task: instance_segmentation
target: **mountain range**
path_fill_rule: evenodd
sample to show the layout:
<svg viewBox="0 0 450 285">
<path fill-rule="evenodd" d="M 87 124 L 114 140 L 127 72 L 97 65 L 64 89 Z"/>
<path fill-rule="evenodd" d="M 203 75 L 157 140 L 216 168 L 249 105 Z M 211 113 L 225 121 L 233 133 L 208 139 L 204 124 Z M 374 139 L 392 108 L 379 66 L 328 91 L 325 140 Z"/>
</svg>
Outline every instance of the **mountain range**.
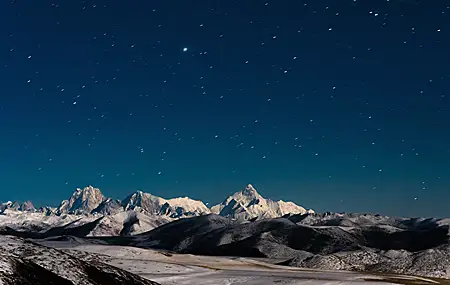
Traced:
<svg viewBox="0 0 450 285">
<path fill-rule="evenodd" d="M 91 186 L 76 189 L 69 199 L 62 201 L 58 207 L 41 207 L 36 209 L 30 201 L 21 204 L 9 201 L 0 205 L 0 226 L 8 227 L 14 230 L 28 230 L 32 229 L 36 232 L 43 233 L 50 229 L 54 232 L 56 226 L 60 233 L 73 231 L 79 227 L 83 227 L 86 236 L 119 235 L 132 235 L 144 232 L 171 221 L 182 218 L 206 215 L 211 213 L 234 220 L 245 220 L 280 217 L 287 214 L 298 214 L 313 213 L 313 210 L 308 210 L 291 202 L 275 201 L 262 197 L 250 183 L 243 189 L 226 198 L 222 203 L 209 208 L 201 201 L 185 197 L 167 199 L 140 191 L 133 192 L 122 200 L 115 200 L 104 196 L 100 189 Z"/>
</svg>

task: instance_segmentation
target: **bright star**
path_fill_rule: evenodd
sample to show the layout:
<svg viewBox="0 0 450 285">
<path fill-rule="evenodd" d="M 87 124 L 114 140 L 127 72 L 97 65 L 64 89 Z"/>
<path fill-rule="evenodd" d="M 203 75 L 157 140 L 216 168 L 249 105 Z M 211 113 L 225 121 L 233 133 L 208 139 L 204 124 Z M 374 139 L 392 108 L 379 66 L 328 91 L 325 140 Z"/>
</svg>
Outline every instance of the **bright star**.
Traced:
<svg viewBox="0 0 450 285">
<path fill-rule="evenodd" d="M 183 49 L 183 52 L 187 52 L 188 50 L 187 46 L 186 48 L 185 46 Z"/>
</svg>

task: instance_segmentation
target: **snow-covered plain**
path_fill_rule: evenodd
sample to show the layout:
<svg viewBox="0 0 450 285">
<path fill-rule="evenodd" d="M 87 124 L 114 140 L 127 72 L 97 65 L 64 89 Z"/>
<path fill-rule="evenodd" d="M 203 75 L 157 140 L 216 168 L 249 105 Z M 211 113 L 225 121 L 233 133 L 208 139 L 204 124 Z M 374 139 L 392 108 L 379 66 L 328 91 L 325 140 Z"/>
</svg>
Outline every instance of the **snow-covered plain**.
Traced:
<svg viewBox="0 0 450 285">
<path fill-rule="evenodd" d="M 436 280 L 417 277 L 386 275 L 378 275 L 340 271 L 325 271 L 304 269 L 274 265 L 253 259 L 245 258 L 198 256 L 186 254 L 185 255 L 131 247 L 94 244 L 87 244 L 83 242 L 51 241 L 42 240 L 38 242 L 46 246 L 57 248 L 77 257 L 82 260 L 100 259 L 106 263 L 157 282 L 161 284 L 175 284 L 194 285 L 203 284 L 207 285 L 230 284 L 257 284 L 261 285 L 270 284 L 308 284 L 312 285 L 319 284 L 419 284 L 447 284 Z"/>
</svg>

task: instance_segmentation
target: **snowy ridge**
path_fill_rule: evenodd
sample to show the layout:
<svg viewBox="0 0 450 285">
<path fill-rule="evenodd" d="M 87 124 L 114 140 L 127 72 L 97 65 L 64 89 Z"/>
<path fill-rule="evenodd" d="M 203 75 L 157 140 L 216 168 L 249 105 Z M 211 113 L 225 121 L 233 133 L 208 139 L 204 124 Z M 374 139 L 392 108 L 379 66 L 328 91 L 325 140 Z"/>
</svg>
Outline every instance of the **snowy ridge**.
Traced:
<svg viewBox="0 0 450 285">
<path fill-rule="evenodd" d="M 159 214 L 164 214 L 174 218 L 184 216 L 196 216 L 210 213 L 210 209 L 201 201 L 192 199 L 187 197 L 182 197 L 178 198 L 174 198 L 167 200 L 161 209 Z"/>
<path fill-rule="evenodd" d="M 127 197 L 122 201 L 122 205 L 125 210 L 143 209 L 150 214 L 158 214 L 161 208 L 161 207 L 168 201 L 160 197 L 155 196 L 149 193 L 145 193 L 141 191 L 136 191 L 136 192 Z"/>
<path fill-rule="evenodd" d="M 173 218 L 178 218 L 184 216 L 195 216 L 211 212 L 202 201 L 194 200 L 187 197 L 179 198 L 166 199 L 147 193 L 141 191 L 137 191 L 126 198 L 121 202 L 125 210 L 144 209 L 148 214 L 161 215 L 166 215 Z"/>
</svg>

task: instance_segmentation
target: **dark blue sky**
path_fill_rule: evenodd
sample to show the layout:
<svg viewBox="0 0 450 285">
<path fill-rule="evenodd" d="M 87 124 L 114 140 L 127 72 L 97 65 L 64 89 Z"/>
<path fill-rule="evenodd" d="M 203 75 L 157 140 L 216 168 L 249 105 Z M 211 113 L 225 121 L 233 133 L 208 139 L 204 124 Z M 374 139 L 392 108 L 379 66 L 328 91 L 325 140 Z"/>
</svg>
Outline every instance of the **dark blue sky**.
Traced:
<svg viewBox="0 0 450 285">
<path fill-rule="evenodd" d="M 397 215 L 449 216 L 450 176 L 450 1 L 362 1 L 105 1 L 0 1 L 0 179 L 2 183 L 0 200 L 31 200 L 38 204 L 57 204 L 76 188 L 91 184 L 102 189 L 107 196 L 118 198 L 138 189 L 165 197 L 187 196 L 215 203 L 251 182 L 266 197 L 289 200 L 319 211 L 366 211 Z"/>
</svg>

